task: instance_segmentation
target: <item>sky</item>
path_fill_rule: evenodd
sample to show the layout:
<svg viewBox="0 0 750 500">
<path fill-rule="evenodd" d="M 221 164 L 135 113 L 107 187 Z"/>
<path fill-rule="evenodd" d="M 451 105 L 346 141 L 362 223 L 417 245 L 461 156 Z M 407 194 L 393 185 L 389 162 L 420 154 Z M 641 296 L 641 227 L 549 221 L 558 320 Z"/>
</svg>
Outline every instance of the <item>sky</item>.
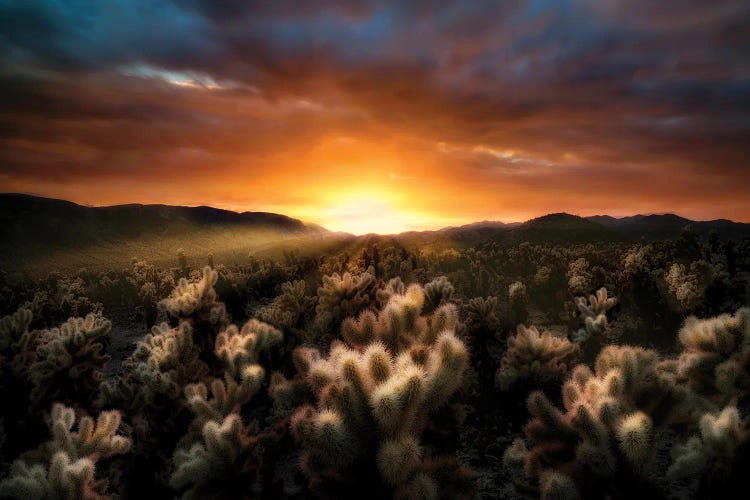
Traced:
<svg viewBox="0 0 750 500">
<path fill-rule="evenodd" d="M 744 0 L 524 0 L 455 2 L 335 0 L 247 1 L 179 0 L 0 0 L 0 191 L 29 193 L 87 204 L 154 203 L 215 206 L 228 209 L 277 212 L 355 234 L 437 228 L 482 220 L 519 221 L 552 212 L 622 215 L 672 212 L 698 220 L 725 218 L 750 222 L 750 3 Z"/>
</svg>

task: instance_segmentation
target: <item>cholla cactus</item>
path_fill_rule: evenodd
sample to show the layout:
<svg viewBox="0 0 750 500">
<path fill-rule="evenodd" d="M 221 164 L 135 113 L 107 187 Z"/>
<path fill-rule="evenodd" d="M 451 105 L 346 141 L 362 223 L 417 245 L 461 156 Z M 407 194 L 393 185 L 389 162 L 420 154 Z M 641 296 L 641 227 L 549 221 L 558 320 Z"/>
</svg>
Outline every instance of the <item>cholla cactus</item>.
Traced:
<svg viewBox="0 0 750 500">
<path fill-rule="evenodd" d="M 682 312 L 692 311 L 703 300 L 703 292 L 705 287 L 701 286 L 700 278 L 695 272 L 688 272 L 685 266 L 679 263 L 674 263 L 664 275 L 664 280 L 677 311 Z"/>
<path fill-rule="evenodd" d="M 385 306 L 393 295 L 405 294 L 406 286 L 399 276 L 389 280 L 385 286 L 377 290 L 376 295 L 378 303 L 381 308 Z"/>
<path fill-rule="evenodd" d="M 183 396 L 186 386 L 204 379 L 208 373 L 208 366 L 199 359 L 200 350 L 193 341 L 192 328 L 188 323 L 181 323 L 177 328 L 171 328 L 165 323 L 152 327 L 152 332 L 139 341 L 133 354 L 121 364 L 125 374 L 105 381 L 100 387 L 100 399 L 104 406 L 124 408 L 131 419 L 138 438 L 138 446 L 146 446 L 154 441 L 158 444 L 163 439 L 169 440 L 181 413 L 185 407 Z"/>
<path fill-rule="evenodd" d="M 30 400 L 36 404 L 42 404 L 52 400 L 59 400 L 87 404 L 94 399 L 103 378 L 103 367 L 109 357 L 102 353 L 111 325 L 110 321 L 98 315 L 89 314 L 86 318 L 71 318 L 59 328 L 25 333 L 29 341 L 26 346 L 27 351 L 33 347 L 35 354 L 32 361 L 28 366 L 28 377 L 32 385 Z"/>
<path fill-rule="evenodd" d="M 558 336 L 549 331 L 541 333 L 533 326 L 528 328 L 519 324 L 517 334 L 508 339 L 508 345 L 496 374 L 496 384 L 500 390 L 508 390 L 518 379 L 529 380 L 538 383 L 544 383 L 563 379 L 576 363 L 579 352 L 578 346 L 564 337 Z"/>
<path fill-rule="evenodd" d="M 730 469 L 738 448 L 747 442 L 750 435 L 747 422 L 741 417 L 737 407 L 729 406 L 716 413 L 707 413 L 701 417 L 698 434 L 692 437 L 684 444 L 678 444 L 672 452 L 673 462 L 668 471 L 669 478 L 680 479 L 708 474 L 713 479 L 721 478 Z"/>
<path fill-rule="evenodd" d="M 350 316 L 354 316 L 363 310 L 369 307 L 374 297 L 376 280 L 373 274 L 366 272 L 356 275 L 346 272 L 342 276 L 337 273 L 323 277 L 323 285 L 317 289 L 318 303 L 316 310 L 316 322 L 321 330 L 330 327 L 336 330 L 343 319 Z"/>
<path fill-rule="evenodd" d="M 527 477 L 536 481 L 542 491 L 545 487 L 543 480 L 550 470 L 568 476 L 564 482 L 570 491 L 568 480 L 575 482 L 579 494 L 603 495 L 595 488 L 608 488 L 607 478 L 613 478 L 619 471 L 628 471 L 648 485 L 653 480 L 647 472 L 655 456 L 656 433 L 666 425 L 685 416 L 685 412 L 680 403 L 688 401 L 687 389 L 672 384 L 671 378 L 661 373 L 658 357 L 655 352 L 633 347 L 608 346 L 597 357 L 593 374 L 584 364 L 576 367 L 570 379 L 562 388 L 564 411 L 556 408 L 541 391 L 532 393 L 528 400 L 528 408 L 534 419 L 525 427 L 527 441 L 519 440 L 506 452 L 505 461 L 509 467 L 523 462 Z"/>
<path fill-rule="evenodd" d="M 208 387 L 203 383 L 193 384 L 186 387 L 185 392 L 190 406 L 196 415 L 199 427 L 209 420 L 220 421 L 232 412 L 239 412 L 240 407 L 248 401 L 260 388 L 265 377 L 265 370 L 259 363 L 259 355 L 282 341 L 283 335 L 280 331 L 252 318 L 239 331 L 235 325 L 231 325 L 217 337 L 215 349 L 217 357 L 221 360 L 226 371 L 225 381 L 214 379 L 210 385 L 213 398 L 208 399 Z"/>
<path fill-rule="evenodd" d="M 220 325 L 226 318 L 226 313 L 222 303 L 218 301 L 214 286 L 218 279 L 218 273 L 209 267 L 204 267 L 200 281 L 190 282 L 182 277 L 169 297 L 161 301 L 159 305 L 161 309 L 165 311 L 172 317 L 184 319 L 198 319 Z"/>
<path fill-rule="evenodd" d="M 281 294 L 274 299 L 272 303 L 259 309 L 256 314 L 259 319 L 276 327 L 293 334 L 297 337 L 305 338 L 307 336 L 302 329 L 306 318 L 310 316 L 314 309 L 315 298 L 307 295 L 306 283 L 302 280 L 291 282 L 286 282 L 281 285 Z"/>
<path fill-rule="evenodd" d="M 609 325 L 606 313 L 618 303 L 616 297 L 608 297 L 608 292 L 606 288 L 602 287 L 593 295 L 587 297 L 576 297 L 574 302 L 584 322 L 584 328 L 578 330 L 573 336 L 573 340 L 578 343 L 584 342 L 590 338 L 599 336 L 605 333 L 609 327 Z"/>
<path fill-rule="evenodd" d="M 168 298 L 163 299 L 158 306 L 176 320 L 189 322 L 192 326 L 198 342 L 203 350 L 210 352 L 217 333 L 228 325 L 229 321 L 224 303 L 219 301 L 214 288 L 218 279 L 218 273 L 209 267 L 204 267 L 201 278 L 191 282 L 184 278 L 181 279 Z"/>
<path fill-rule="evenodd" d="M 448 303 L 451 299 L 455 290 L 455 289 L 446 276 L 439 276 L 424 286 L 425 304 L 424 310 L 428 313 L 436 309 L 440 306 Z"/>
<path fill-rule="evenodd" d="M 76 431 L 73 430 L 76 419 L 74 410 L 56 403 L 52 410 L 51 420 L 52 440 L 42 445 L 39 449 L 17 460 L 12 464 L 9 477 L 0 484 L 0 496 L 7 498 L 26 499 L 30 498 L 61 499 L 79 498 L 97 500 L 106 498 L 106 481 L 95 479 L 95 465 L 99 459 L 124 454 L 130 449 L 131 441 L 127 438 L 116 434 L 121 417 L 118 411 L 101 412 L 95 423 L 91 417 L 85 416 L 79 419 Z"/>
<path fill-rule="evenodd" d="M 24 308 L 19 308 L 16 312 L 11 315 L 0 318 L 0 356 L 4 357 L 8 357 L 9 353 L 14 346 L 21 338 L 23 334 L 27 332 L 33 318 L 31 310 Z"/>
<path fill-rule="evenodd" d="M 258 443 L 257 428 L 244 426 L 240 416 L 241 407 L 260 389 L 266 372 L 259 363 L 260 354 L 283 340 L 281 331 L 252 318 L 239 331 L 235 325 L 231 325 L 217 337 L 215 351 L 225 368 L 225 381 L 214 379 L 210 385 L 213 398 L 208 398 L 209 390 L 203 382 L 186 387 L 185 392 L 189 405 L 195 414 L 191 432 L 185 437 L 174 455 L 175 470 L 169 482 L 176 489 L 188 488 L 185 494 L 186 498 L 202 498 L 207 495 L 222 497 L 237 497 L 242 490 L 246 493 L 257 471 L 257 459 L 254 446 Z"/>
<path fill-rule="evenodd" d="M 569 278 L 568 285 L 571 292 L 576 293 L 587 293 L 592 287 L 593 277 L 590 268 L 589 262 L 583 257 L 569 263 L 568 278 Z"/>
<path fill-rule="evenodd" d="M 471 330 L 475 330 L 479 329 L 488 332 L 496 332 L 500 327 L 500 322 L 497 315 L 498 305 L 497 297 L 491 296 L 489 297 L 476 297 L 469 300 L 464 307 L 466 314 L 466 327 Z"/>
<path fill-rule="evenodd" d="M 528 316 L 528 296 L 526 287 L 521 281 L 517 281 L 510 284 L 508 289 L 510 312 L 512 317 L 511 320 L 513 324 L 517 324 L 525 322 Z"/>
<path fill-rule="evenodd" d="M 177 490 L 187 489 L 183 495 L 185 499 L 214 498 L 251 498 L 251 489 L 258 471 L 257 457 L 255 455 L 259 439 L 254 429 L 244 426 L 239 415 L 234 412 L 219 421 L 210 420 L 202 428 L 202 439 L 187 449 L 178 449 L 174 455 L 175 470 L 170 479 L 170 485 Z"/>
<path fill-rule="evenodd" d="M 742 308 L 733 315 L 724 314 L 714 318 L 700 320 L 693 316 L 686 320 L 678 335 L 683 351 L 672 367 L 678 382 L 685 383 L 698 393 L 710 399 L 719 407 L 726 405 L 734 398 L 748 394 L 750 371 L 750 308 Z"/>
<path fill-rule="evenodd" d="M 629 249 L 624 255 L 622 259 L 622 267 L 624 275 L 631 280 L 634 276 L 648 272 L 650 266 L 649 259 L 650 256 L 653 251 L 653 245 L 641 245 Z"/>
<path fill-rule="evenodd" d="M 344 472 L 364 468 L 356 477 L 367 477 L 376 469 L 381 478 L 398 493 L 437 491 L 441 475 L 429 471 L 427 451 L 418 440 L 430 414 L 442 406 L 459 387 L 468 361 L 468 351 L 454 333 L 456 324 L 455 307 L 443 305 L 429 317 L 421 316 L 425 298 L 423 289 L 413 284 L 403 295 L 393 295 L 384 309 L 377 315 L 364 311 L 357 320 L 348 319 L 342 331 L 347 344 L 334 343 L 326 357 L 311 349 L 297 350 L 299 376 L 316 399 L 316 404 L 298 407 L 291 419 L 292 433 L 303 449 L 302 466 L 314 486 L 320 486 L 325 478 L 340 477 Z M 287 391 L 273 391 L 277 398 L 287 396 Z"/>
<path fill-rule="evenodd" d="M 424 290 L 419 285 L 412 285 L 402 294 L 393 296 L 378 315 L 369 310 L 361 313 L 357 319 L 347 318 L 342 325 L 342 337 L 350 346 L 365 347 L 378 340 L 395 352 L 409 348 L 416 343 L 431 344 L 442 331 L 454 331 L 459 323 L 456 307 L 452 304 L 446 304 L 438 308 L 429 318 L 421 315 L 425 302 Z"/>
<path fill-rule="evenodd" d="M 33 318 L 31 310 L 26 308 L 20 308 L 14 313 L 0 319 L 0 388 L 4 388 L 11 380 L 17 376 L 19 371 L 25 371 L 26 361 L 31 362 L 35 356 L 34 349 L 36 345 L 29 333 L 28 329 Z"/>
</svg>

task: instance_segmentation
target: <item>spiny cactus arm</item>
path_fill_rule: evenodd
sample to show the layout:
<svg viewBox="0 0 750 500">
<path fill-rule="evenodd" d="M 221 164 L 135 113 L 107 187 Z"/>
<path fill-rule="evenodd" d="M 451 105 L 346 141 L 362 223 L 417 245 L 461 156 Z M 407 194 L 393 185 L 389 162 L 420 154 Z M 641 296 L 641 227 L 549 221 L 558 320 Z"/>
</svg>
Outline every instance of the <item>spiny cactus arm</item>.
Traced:
<svg viewBox="0 0 750 500">
<path fill-rule="evenodd" d="M 407 435 L 399 438 L 385 440 L 380 446 L 378 453 L 377 460 L 378 469 L 382 476 L 388 484 L 394 486 L 405 483 L 408 479 L 421 464 L 422 460 L 422 448 L 417 440 L 412 436 Z"/>
<path fill-rule="evenodd" d="M 746 443 L 750 435 L 747 423 L 741 416 L 737 408 L 733 406 L 729 406 L 717 413 L 707 413 L 700 419 L 699 434 L 690 438 L 685 445 L 677 445 L 673 451 L 673 461 L 668 471 L 668 476 L 673 479 L 677 479 L 705 472 L 707 468 L 711 467 L 715 470 L 722 470 L 721 464 L 731 463 L 738 447 L 742 444 Z"/>
<path fill-rule="evenodd" d="M 238 481 L 247 484 L 252 483 L 257 467 L 252 455 L 258 440 L 252 429 L 245 427 L 238 414 L 230 414 L 220 421 L 208 421 L 203 425 L 201 441 L 193 445 L 188 449 L 178 449 L 174 457 L 175 469 L 170 479 L 170 485 L 176 489 L 181 490 L 190 487 L 186 493 L 187 498 L 199 498 L 203 487 L 210 483 L 213 491 L 203 493 L 221 496 L 221 489 L 225 488 L 230 491 Z"/>
<path fill-rule="evenodd" d="M 451 299 L 455 290 L 455 289 L 446 276 L 439 276 L 424 286 L 425 305 L 427 311 L 433 311 L 443 304 L 447 304 Z"/>
<path fill-rule="evenodd" d="M 426 366 L 426 378 L 425 405 L 430 410 L 436 409 L 443 405 L 453 393 L 461 387 L 465 371 L 468 365 L 469 355 L 465 344 L 450 331 L 445 331 L 439 335 L 435 344 L 429 351 Z"/>
<path fill-rule="evenodd" d="M 630 414 L 621 419 L 617 426 L 617 436 L 621 450 L 632 466 L 637 467 L 644 467 L 653 448 L 654 428 L 652 419 L 644 413 L 639 411 Z"/>
<path fill-rule="evenodd" d="M 26 308 L 19 308 L 16 312 L 0 319 L 0 355 L 5 352 L 20 340 L 21 336 L 27 332 L 33 318 L 31 310 Z"/>
<path fill-rule="evenodd" d="M 496 383 L 501 390 L 508 390 L 518 378 L 530 378 L 540 381 L 562 378 L 572 369 L 578 357 L 579 351 L 578 345 L 563 337 L 556 336 L 547 331 L 541 333 L 533 326 L 527 328 L 523 325 L 519 325 L 517 334 L 508 338 L 508 346 L 502 358 L 500 367 L 496 373 Z"/>
<path fill-rule="evenodd" d="M 217 325 L 226 324 L 226 312 L 223 303 L 219 302 L 214 288 L 218 280 L 218 273 L 206 265 L 203 270 L 201 278 L 191 282 L 182 277 L 169 296 L 158 303 L 158 307 L 174 318 L 191 319 L 199 316 L 201 319 Z"/>
<path fill-rule="evenodd" d="M 15 461 L 11 467 L 9 478 L 0 483 L 0 496 L 4 498 L 23 500 L 31 498 L 48 499 L 67 499 L 78 498 L 86 500 L 103 500 L 110 498 L 103 491 L 106 485 L 102 482 L 95 480 L 94 475 L 95 463 L 86 457 L 73 461 L 65 452 L 58 452 L 52 458 L 48 467 L 39 464 L 29 465 L 22 461 Z"/>
<path fill-rule="evenodd" d="M 96 422 L 89 416 L 79 418 L 77 430 L 73 430 L 76 420 L 74 409 L 56 403 L 52 409 L 51 417 L 52 427 L 52 440 L 45 444 L 45 448 L 51 451 L 63 451 L 73 459 L 88 457 L 94 460 L 126 453 L 132 444 L 130 439 L 116 434 L 122 418 L 120 412 L 115 410 L 102 412 L 98 416 Z"/>
<path fill-rule="evenodd" d="M 191 384 L 185 387 L 185 395 L 189 406 L 196 415 L 197 426 L 202 427 L 204 423 L 210 420 L 220 421 L 232 413 L 239 413 L 241 406 L 251 399 L 257 391 L 258 386 L 254 383 L 238 383 L 232 378 L 227 375 L 224 380 L 214 379 L 210 382 L 210 398 L 209 394 L 209 387 L 204 383 Z"/>
<path fill-rule="evenodd" d="M 32 383 L 31 400 L 37 402 L 43 402 L 52 399 L 89 399 L 98 388 L 103 378 L 102 370 L 109 357 L 101 353 L 104 348 L 103 339 L 110 332 L 111 322 L 98 315 L 90 314 L 84 318 L 70 318 L 61 327 L 43 331 L 39 334 L 35 359 L 28 367 L 28 376 Z"/>
<path fill-rule="evenodd" d="M 555 471 L 550 470 L 543 473 L 540 478 L 540 492 L 542 500 L 576 500 L 579 496 L 577 488 L 573 480 L 568 475 Z"/>
<path fill-rule="evenodd" d="M 260 353 L 281 342 L 283 338 L 281 331 L 265 323 L 251 319 L 239 331 L 235 325 L 231 325 L 216 337 L 215 351 L 217 355 L 231 374 L 245 383 L 259 388 L 264 376 L 264 370 L 258 363 Z"/>
</svg>

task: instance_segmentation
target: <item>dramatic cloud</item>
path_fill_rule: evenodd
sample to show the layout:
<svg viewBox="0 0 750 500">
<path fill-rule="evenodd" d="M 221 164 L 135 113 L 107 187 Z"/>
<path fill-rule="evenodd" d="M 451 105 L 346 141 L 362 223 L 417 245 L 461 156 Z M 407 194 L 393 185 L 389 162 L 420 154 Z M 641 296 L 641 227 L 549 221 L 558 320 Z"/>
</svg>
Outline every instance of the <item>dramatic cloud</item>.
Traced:
<svg viewBox="0 0 750 500">
<path fill-rule="evenodd" d="M 350 230 L 360 206 L 392 214 L 392 227 L 413 229 L 486 219 L 522 219 L 551 211 L 622 214 L 672 211 L 699 219 L 722 217 L 750 221 L 750 6 L 746 1 L 534 0 L 447 2 L 288 1 L 136 0 L 55 2 L 3 2 L 0 38 L 0 188 L 100 204 L 131 202 L 210 204 L 238 209 L 275 211 Z"/>
</svg>

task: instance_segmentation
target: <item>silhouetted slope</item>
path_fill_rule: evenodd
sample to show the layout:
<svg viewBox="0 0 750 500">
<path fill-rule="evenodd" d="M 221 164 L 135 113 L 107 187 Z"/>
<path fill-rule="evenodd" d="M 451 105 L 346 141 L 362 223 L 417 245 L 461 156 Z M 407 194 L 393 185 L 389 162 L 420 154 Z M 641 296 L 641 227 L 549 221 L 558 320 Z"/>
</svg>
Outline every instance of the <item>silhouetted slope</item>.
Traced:
<svg viewBox="0 0 750 500">
<path fill-rule="evenodd" d="M 693 221 L 674 214 L 664 214 L 662 215 L 638 215 L 620 218 L 603 215 L 587 217 L 588 220 L 599 224 L 607 228 L 624 234 L 632 238 L 663 239 L 676 237 L 685 227 L 690 226 L 697 234 L 706 235 L 713 230 L 725 238 L 739 238 L 750 237 L 750 224 L 739 223 L 724 219 L 708 221 Z"/>
<path fill-rule="evenodd" d="M 238 247 L 248 248 L 271 241 L 328 233 L 325 229 L 279 214 L 260 212 L 245 212 L 241 213 L 204 206 L 196 207 L 133 204 L 104 207 L 85 207 L 71 202 L 19 194 L 0 194 L 0 263 L 9 267 L 15 264 L 24 264 L 34 257 L 62 251 L 82 251 L 96 256 L 95 248 L 106 248 L 109 254 L 116 253 L 119 245 L 123 252 L 132 251 L 138 257 L 152 256 L 149 252 L 140 251 L 150 245 L 158 249 L 156 258 L 174 255 L 176 248 L 192 246 L 196 252 L 206 254 Z M 160 241 L 164 242 L 163 248 L 157 248 Z M 80 264 L 87 265 L 82 257 Z"/>
</svg>

